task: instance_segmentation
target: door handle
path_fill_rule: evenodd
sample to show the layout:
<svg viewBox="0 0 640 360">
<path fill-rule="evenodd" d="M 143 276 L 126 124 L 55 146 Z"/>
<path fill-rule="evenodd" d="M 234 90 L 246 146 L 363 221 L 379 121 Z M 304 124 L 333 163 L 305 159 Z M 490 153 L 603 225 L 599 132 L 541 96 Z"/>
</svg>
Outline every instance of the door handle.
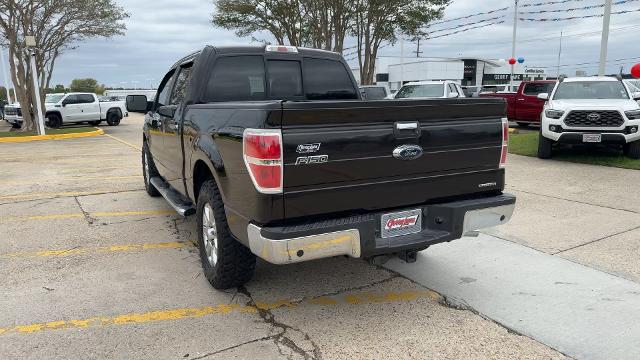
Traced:
<svg viewBox="0 0 640 360">
<path fill-rule="evenodd" d="M 519 101 L 525 101 L 525 99 L 521 98 L 516 99 Z"/>
</svg>

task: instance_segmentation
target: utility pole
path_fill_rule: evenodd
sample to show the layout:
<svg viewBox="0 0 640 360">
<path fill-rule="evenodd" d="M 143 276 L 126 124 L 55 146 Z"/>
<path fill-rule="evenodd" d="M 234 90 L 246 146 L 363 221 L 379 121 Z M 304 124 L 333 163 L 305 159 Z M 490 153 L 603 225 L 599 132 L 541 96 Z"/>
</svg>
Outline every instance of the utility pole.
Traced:
<svg viewBox="0 0 640 360">
<path fill-rule="evenodd" d="M 419 58 L 421 53 L 423 53 L 423 51 L 420 51 L 420 38 L 418 37 L 414 39 L 417 41 L 417 50 L 413 52 L 416 53 L 416 57 Z"/>
<path fill-rule="evenodd" d="M 33 87 L 35 107 L 36 113 L 34 114 L 36 118 L 38 125 L 38 129 L 39 135 L 45 135 L 44 117 L 43 114 L 40 93 L 39 83 L 37 69 L 35 60 L 36 54 L 36 41 L 34 36 L 25 36 L 25 44 L 28 49 L 29 47 L 30 57 L 30 64 L 33 83 Z M 23 111 L 26 107 L 23 105 Z"/>
<path fill-rule="evenodd" d="M 600 57 L 599 72 L 599 76 L 604 76 L 606 68 L 606 62 L 608 46 L 608 42 L 610 26 L 610 20 L 612 4 L 612 0 L 605 0 L 605 5 L 603 21 L 602 37 L 601 42 Z"/>
<path fill-rule="evenodd" d="M 8 104 L 12 103 L 10 92 L 10 87 L 8 79 L 5 60 L 4 55 L 4 48 L 0 47 L 0 61 L 2 73 L 4 80 L 7 96 L 7 100 Z"/>
<path fill-rule="evenodd" d="M 557 78 L 559 78 L 560 74 L 560 65 L 561 59 L 562 45 L 563 35 L 563 31 L 561 31 L 560 37 L 559 50 L 558 54 L 557 71 Z"/>
<path fill-rule="evenodd" d="M 516 38 L 517 34 L 518 16 L 518 0 L 515 0 L 514 9 L 513 35 L 512 42 L 512 58 L 515 59 L 516 55 Z M 511 64 L 511 72 L 509 85 L 513 85 L 514 71 L 515 64 Z"/>
<path fill-rule="evenodd" d="M 400 82 L 400 86 L 398 89 L 399 91 L 402 86 L 403 86 L 404 82 L 404 38 L 401 37 L 400 42 L 401 62 L 401 71 Z"/>
</svg>

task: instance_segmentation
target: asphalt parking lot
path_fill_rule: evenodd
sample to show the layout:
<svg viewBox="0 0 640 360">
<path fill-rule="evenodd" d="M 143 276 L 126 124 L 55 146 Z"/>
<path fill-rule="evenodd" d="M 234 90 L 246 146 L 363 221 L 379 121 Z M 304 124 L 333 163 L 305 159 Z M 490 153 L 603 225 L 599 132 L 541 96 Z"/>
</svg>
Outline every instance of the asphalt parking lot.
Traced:
<svg viewBox="0 0 640 360">
<path fill-rule="evenodd" d="M 359 260 L 336 258 L 280 267 L 259 261 L 254 279 L 244 288 L 224 292 L 212 289 L 201 273 L 192 220 L 179 218 L 162 199 L 148 197 L 143 190 L 140 157 L 142 116 L 132 115 L 116 127 L 103 127 L 106 135 L 90 138 L 0 145 L 0 277 L 0 358 L 128 358 L 161 359 L 296 358 L 315 359 L 424 358 L 471 359 L 640 358 L 640 198 L 634 189 L 640 181 L 640 172 L 511 156 L 508 171 L 508 191 L 519 196 L 516 214 L 510 223 L 479 236 L 428 248 L 411 267 L 394 260 L 381 268 Z"/>
</svg>

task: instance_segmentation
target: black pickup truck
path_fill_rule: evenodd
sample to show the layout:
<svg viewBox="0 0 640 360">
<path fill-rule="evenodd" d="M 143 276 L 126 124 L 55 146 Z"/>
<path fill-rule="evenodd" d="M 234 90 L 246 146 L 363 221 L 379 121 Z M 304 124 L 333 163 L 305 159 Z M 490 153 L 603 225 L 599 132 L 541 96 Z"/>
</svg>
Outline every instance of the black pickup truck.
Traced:
<svg viewBox="0 0 640 360">
<path fill-rule="evenodd" d="M 215 288 L 237 287 L 253 276 L 256 256 L 278 265 L 343 255 L 361 259 L 396 254 L 411 263 L 417 252 L 437 243 L 454 240 L 483 228 L 506 223 L 514 211 L 515 197 L 503 193 L 508 132 L 504 99 L 362 100 L 350 69 L 340 54 L 312 49 L 269 45 L 258 47 L 207 47 L 178 61 L 164 77 L 153 102 L 140 95 L 126 98 L 129 111 L 146 112 L 142 156 L 146 191 L 152 196 L 163 195 L 181 216 L 196 215 L 198 242 L 204 274 Z"/>
</svg>

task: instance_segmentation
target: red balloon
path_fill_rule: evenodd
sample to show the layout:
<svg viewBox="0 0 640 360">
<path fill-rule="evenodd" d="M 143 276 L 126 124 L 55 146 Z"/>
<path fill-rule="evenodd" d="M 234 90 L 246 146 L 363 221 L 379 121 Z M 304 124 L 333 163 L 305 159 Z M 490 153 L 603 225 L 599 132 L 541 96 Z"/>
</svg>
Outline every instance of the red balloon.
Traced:
<svg viewBox="0 0 640 360">
<path fill-rule="evenodd" d="M 508 61 L 510 65 L 512 65 L 516 64 L 517 60 L 514 58 L 510 58 L 509 61 Z"/>
<path fill-rule="evenodd" d="M 640 78 L 640 63 L 635 65 L 631 68 L 631 75 L 635 78 Z"/>
</svg>

